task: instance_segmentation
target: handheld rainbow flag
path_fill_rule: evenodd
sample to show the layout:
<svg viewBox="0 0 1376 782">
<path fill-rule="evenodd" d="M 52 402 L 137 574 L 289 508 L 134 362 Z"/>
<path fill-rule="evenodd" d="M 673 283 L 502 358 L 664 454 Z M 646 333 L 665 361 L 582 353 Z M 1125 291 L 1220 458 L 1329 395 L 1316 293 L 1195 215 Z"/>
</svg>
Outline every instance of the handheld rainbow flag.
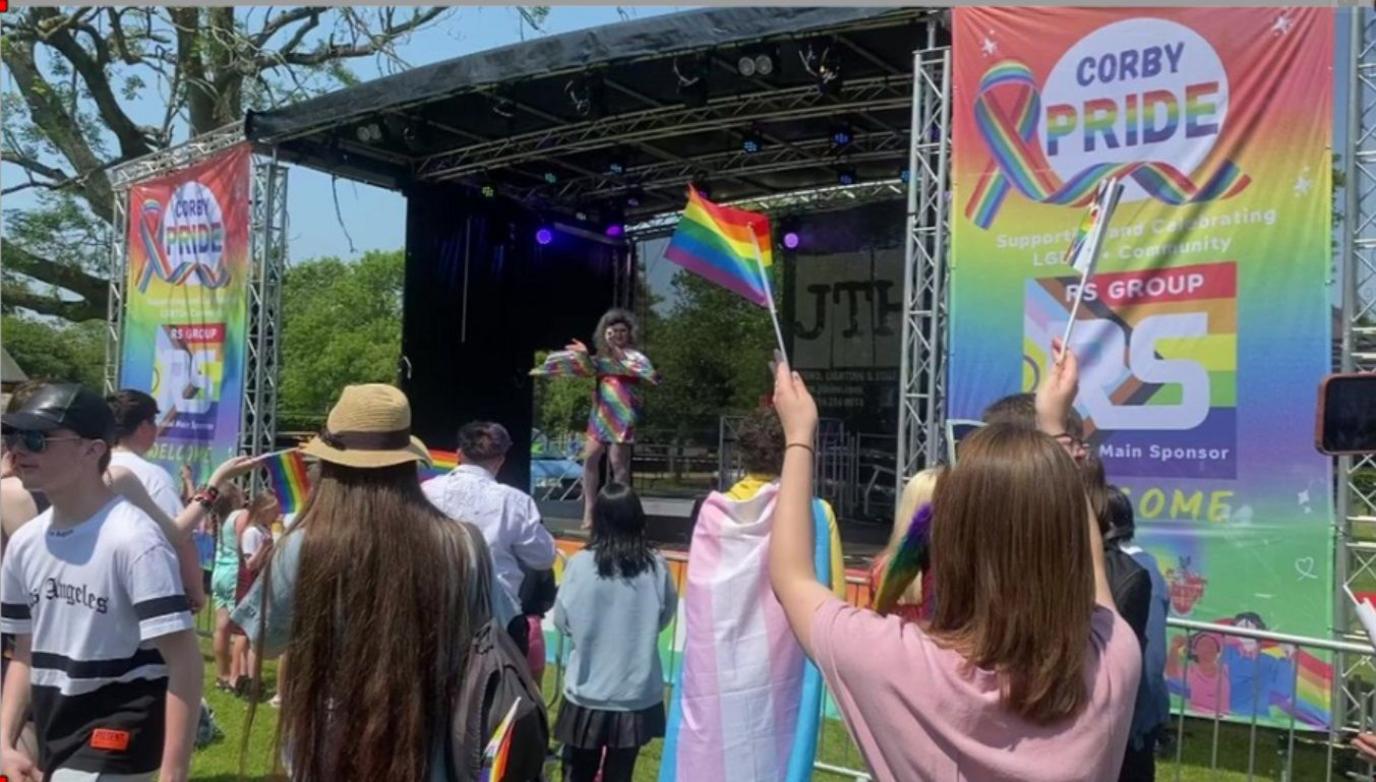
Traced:
<svg viewBox="0 0 1376 782">
<path fill-rule="evenodd" d="M 931 503 L 923 503 L 916 512 L 901 543 L 886 566 L 873 604 L 876 612 L 885 615 L 891 611 L 902 594 L 928 564 L 928 551 L 933 512 Z M 924 602 L 927 596 L 923 594 Z"/>
<path fill-rule="evenodd" d="M 299 513 L 311 489 L 307 467 L 302 453 L 294 448 L 265 455 L 260 462 L 268 474 L 270 486 L 278 499 L 283 514 Z"/>
<path fill-rule="evenodd" d="M 769 222 L 766 216 L 712 203 L 690 186 L 687 205 L 665 254 L 669 260 L 729 290 L 762 307 L 769 307 L 772 300 L 763 268 L 773 264 Z"/>
<path fill-rule="evenodd" d="M 457 467 L 457 453 L 452 451 L 446 451 L 435 449 L 429 449 L 432 464 L 428 466 L 423 464 L 419 466 L 420 480 L 423 482 L 446 474 Z"/>
<path fill-rule="evenodd" d="M 483 760 L 483 768 L 479 776 L 478 782 L 501 782 L 509 759 L 512 741 L 512 727 L 517 709 L 522 699 L 518 697 L 512 704 L 509 710 L 497 728 L 484 751 Z"/>
<path fill-rule="evenodd" d="M 1062 344 L 1066 349 L 1070 349 L 1070 339 L 1079 309 L 1085 293 L 1085 286 L 1093 272 L 1107 227 L 1125 187 L 1117 177 L 1109 177 L 1101 182 L 1094 201 L 1078 227 L 1067 256 L 1072 259 L 1072 267 L 1080 275 L 1080 279 L 1062 340 Z"/>
<path fill-rule="evenodd" d="M 769 310 L 781 352 L 786 353 L 766 269 L 772 265 L 772 244 L 769 220 L 765 215 L 712 203 L 690 186 L 687 205 L 663 257 L 733 292 L 753 303 Z"/>
</svg>

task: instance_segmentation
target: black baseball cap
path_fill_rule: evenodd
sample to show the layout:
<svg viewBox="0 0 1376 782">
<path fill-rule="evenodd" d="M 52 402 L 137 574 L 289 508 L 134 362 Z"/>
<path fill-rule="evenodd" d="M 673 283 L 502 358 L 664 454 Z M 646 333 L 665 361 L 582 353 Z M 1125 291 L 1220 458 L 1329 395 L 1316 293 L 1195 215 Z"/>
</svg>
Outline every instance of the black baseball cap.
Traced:
<svg viewBox="0 0 1376 782">
<path fill-rule="evenodd" d="M 0 416 L 4 431 L 17 430 L 49 431 L 60 428 L 69 429 L 84 438 L 113 442 L 115 425 L 113 416 L 107 403 L 101 396 L 79 384 L 66 383 L 45 385 L 31 396 L 17 411 Z"/>
</svg>

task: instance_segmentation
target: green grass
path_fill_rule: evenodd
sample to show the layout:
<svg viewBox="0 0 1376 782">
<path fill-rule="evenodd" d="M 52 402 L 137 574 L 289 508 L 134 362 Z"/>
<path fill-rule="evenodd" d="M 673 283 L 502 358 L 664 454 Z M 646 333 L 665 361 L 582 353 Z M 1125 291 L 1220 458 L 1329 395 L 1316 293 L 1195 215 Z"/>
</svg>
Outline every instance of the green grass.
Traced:
<svg viewBox="0 0 1376 782">
<path fill-rule="evenodd" d="M 1191 719 L 1186 722 L 1183 759 L 1178 775 L 1173 753 L 1169 760 L 1158 760 L 1157 779 L 1166 782 L 1178 779 L 1184 782 L 1241 782 L 1248 779 L 1249 726 L 1223 723 L 1218 726 L 1218 750 L 1216 767 L 1213 756 L 1213 722 Z M 201 644 L 206 663 L 206 695 L 225 737 L 194 754 L 191 771 L 191 778 L 200 782 L 232 782 L 238 779 L 239 751 L 247 720 L 247 704 L 243 700 L 214 689 L 214 665 L 208 638 Z M 248 748 L 246 778 L 255 782 L 268 779 L 277 711 L 264 702 L 258 707 Z M 864 764 L 840 721 L 827 720 L 823 726 L 818 755 L 820 762 L 849 769 L 864 769 Z M 1280 779 L 1284 759 L 1280 752 L 1285 732 L 1257 728 L 1254 779 Z M 1306 740 L 1306 734 L 1297 734 L 1292 780 L 1323 779 L 1327 755 L 1325 747 Z M 656 740 L 641 750 L 635 778 L 639 782 L 653 782 L 657 780 L 663 742 Z M 550 666 L 543 682 L 547 703 L 555 700 L 555 676 Z M 276 665 L 267 662 L 263 674 L 270 693 L 276 689 Z M 815 780 L 850 780 L 852 776 L 818 771 Z M 549 782 L 559 782 L 561 775 L 552 763 Z M 1351 757 L 1351 752 L 1344 750 L 1339 757 Z"/>
</svg>

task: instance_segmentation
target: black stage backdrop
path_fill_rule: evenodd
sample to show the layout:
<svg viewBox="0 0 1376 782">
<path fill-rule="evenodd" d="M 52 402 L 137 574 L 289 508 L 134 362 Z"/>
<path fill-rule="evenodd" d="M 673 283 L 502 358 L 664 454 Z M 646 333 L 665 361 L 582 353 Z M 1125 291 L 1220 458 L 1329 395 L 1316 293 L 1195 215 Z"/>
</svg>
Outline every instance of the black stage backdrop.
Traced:
<svg viewBox="0 0 1376 782">
<path fill-rule="evenodd" d="M 592 332 L 600 315 L 612 304 L 616 266 L 628 250 L 556 230 L 552 243 L 541 247 L 534 239 L 541 222 L 539 216 L 505 202 L 481 198 L 457 186 L 424 185 L 408 191 L 407 250 L 402 333 L 402 385 L 413 407 L 413 431 L 432 448 L 454 449 L 458 427 L 477 418 L 499 422 L 509 430 L 514 443 L 500 478 L 526 491 L 529 486 L 533 380 L 528 376 L 537 350 L 561 349 L 573 337 L 592 345 Z"/>
</svg>

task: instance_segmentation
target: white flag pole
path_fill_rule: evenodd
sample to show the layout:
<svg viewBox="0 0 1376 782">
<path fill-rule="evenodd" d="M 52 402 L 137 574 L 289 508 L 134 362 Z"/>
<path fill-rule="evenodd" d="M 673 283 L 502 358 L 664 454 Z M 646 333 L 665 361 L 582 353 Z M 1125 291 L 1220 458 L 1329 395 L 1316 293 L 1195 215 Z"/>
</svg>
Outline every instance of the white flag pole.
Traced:
<svg viewBox="0 0 1376 782">
<path fill-rule="evenodd" d="M 764 265 L 757 235 L 752 230 L 751 235 L 755 258 L 765 290 L 768 301 L 768 307 L 780 354 L 788 361 L 788 357 L 769 280 L 769 269 Z"/>
<path fill-rule="evenodd" d="M 1099 218 L 1080 250 L 1081 255 L 1087 253 L 1088 261 L 1081 271 L 1080 281 L 1061 342 L 1063 350 L 1068 350 L 1078 311 L 1083 300 L 1086 285 L 1095 268 L 1103 238 L 1124 186 L 1115 178 L 1107 179 L 1095 200 L 1100 212 Z M 1061 356 L 1056 354 L 1052 359 L 1059 364 Z"/>
</svg>

